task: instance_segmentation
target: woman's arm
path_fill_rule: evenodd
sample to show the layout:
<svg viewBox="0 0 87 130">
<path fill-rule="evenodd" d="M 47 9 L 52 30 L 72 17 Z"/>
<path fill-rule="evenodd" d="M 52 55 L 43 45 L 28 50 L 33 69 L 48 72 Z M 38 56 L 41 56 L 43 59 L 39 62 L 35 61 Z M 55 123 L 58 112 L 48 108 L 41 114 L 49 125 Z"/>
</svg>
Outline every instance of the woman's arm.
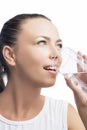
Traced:
<svg viewBox="0 0 87 130">
<path fill-rule="evenodd" d="M 78 111 L 81 118 L 87 130 L 87 95 L 84 94 L 80 95 L 81 94 L 76 95 L 78 94 L 74 94 L 75 99 Z M 82 95 L 82 99 L 81 98 Z M 82 91 L 82 93 L 83 93 L 83 92 Z"/>
<path fill-rule="evenodd" d="M 74 94 L 75 100 L 79 114 L 87 130 L 87 93 L 86 93 L 79 87 L 74 84 L 70 79 L 71 78 L 65 77 L 66 82 L 68 86 L 72 89 Z"/>
<path fill-rule="evenodd" d="M 80 117 L 78 113 L 70 103 L 68 106 L 68 130 L 86 130 Z"/>
</svg>

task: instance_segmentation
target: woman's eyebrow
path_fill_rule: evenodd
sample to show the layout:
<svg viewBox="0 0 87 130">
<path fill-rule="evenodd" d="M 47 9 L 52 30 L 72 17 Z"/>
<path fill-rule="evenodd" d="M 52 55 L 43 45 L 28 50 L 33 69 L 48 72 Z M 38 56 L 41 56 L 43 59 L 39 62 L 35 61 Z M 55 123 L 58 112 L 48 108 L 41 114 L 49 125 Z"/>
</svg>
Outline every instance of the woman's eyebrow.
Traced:
<svg viewBox="0 0 87 130">
<path fill-rule="evenodd" d="M 44 36 L 39 36 L 48 40 L 50 40 L 50 37 Z M 58 40 L 55 41 L 57 42 L 62 42 L 62 39 L 58 39 Z"/>
<path fill-rule="evenodd" d="M 62 44 L 62 40 L 60 39 L 59 39 L 55 42 L 61 42 Z"/>
</svg>

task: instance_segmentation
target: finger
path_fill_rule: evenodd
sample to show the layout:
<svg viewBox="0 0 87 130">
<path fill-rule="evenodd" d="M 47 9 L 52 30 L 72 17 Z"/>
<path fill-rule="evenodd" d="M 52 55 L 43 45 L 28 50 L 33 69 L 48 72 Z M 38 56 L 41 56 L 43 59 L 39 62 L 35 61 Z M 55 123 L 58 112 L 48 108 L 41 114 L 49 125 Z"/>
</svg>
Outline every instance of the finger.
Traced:
<svg viewBox="0 0 87 130">
<path fill-rule="evenodd" d="M 83 55 L 83 57 L 86 61 L 87 59 L 87 55 Z"/>
<path fill-rule="evenodd" d="M 74 85 L 76 84 L 68 77 L 65 77 L 66 84 L 74 91 L 78 91 L 78 89 L 81 89 L 76 86 L 78 85 Z"/>
</svg>

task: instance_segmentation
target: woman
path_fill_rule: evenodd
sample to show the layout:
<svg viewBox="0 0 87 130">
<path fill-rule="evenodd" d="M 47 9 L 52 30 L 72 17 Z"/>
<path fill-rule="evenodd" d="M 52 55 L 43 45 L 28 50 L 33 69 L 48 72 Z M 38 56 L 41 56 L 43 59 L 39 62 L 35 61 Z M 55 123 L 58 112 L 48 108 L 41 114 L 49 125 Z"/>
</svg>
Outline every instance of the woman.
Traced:
<svg viewBox="0 0 87 130">
<path fill-rule="evenodd" d="M 65 101 L 59 101 L 40 95 L 41 89 L 43 87 L 49 87 L 54 85 L 56 80 L 57 75 L 62 61 L 61 56 L 62 40 L 61 40 L 58 32 L 57 29 L 51 21 L 51 20 L 47 18 L 47 17 L 40 14 L 21 14 L 14 17 L 5 23 L 2 29 L 0 37 L 0 54 L 1 70 L 1 74 L 5 73 L 7 75 L 8 81 L 5 88 L 3 85 L 2 78 L 1 79 L 0 107 L 0 129 L 7 130 L 16 130 L 14 129 L 23 130 L 78 130 L 85 130 L 84 126 L 78 114 L 75 110 L 72 105 L 69 104 Z"/>
</svg>

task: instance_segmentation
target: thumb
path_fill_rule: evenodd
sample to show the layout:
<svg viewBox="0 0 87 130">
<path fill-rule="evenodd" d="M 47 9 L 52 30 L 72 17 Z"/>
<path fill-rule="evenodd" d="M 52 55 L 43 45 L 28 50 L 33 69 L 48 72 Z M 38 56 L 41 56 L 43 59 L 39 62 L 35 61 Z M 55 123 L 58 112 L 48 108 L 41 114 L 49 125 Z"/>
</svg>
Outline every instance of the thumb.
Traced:
<svg viewBox="0 0 87 130">
<path fill-rule="evenodd" d="M 87 105 L 87 93 L 84 92 L 81 88 L 81 87 L 76 85 L 69 77 L 65 77 L 66 84 L 70 87 L 68 88 L 71 88 L 74 93 L 75 99 L 80 103 L 83 105 Z"/>
<path fill-rule="evenodd" d="M 79 90 L 80 89 L 82 89 L 76 85 L 68 76 L 63 77 L 65 78 L 66 83 L 69 87 L 70 88 L 75 92 Z"/>
</svg>

